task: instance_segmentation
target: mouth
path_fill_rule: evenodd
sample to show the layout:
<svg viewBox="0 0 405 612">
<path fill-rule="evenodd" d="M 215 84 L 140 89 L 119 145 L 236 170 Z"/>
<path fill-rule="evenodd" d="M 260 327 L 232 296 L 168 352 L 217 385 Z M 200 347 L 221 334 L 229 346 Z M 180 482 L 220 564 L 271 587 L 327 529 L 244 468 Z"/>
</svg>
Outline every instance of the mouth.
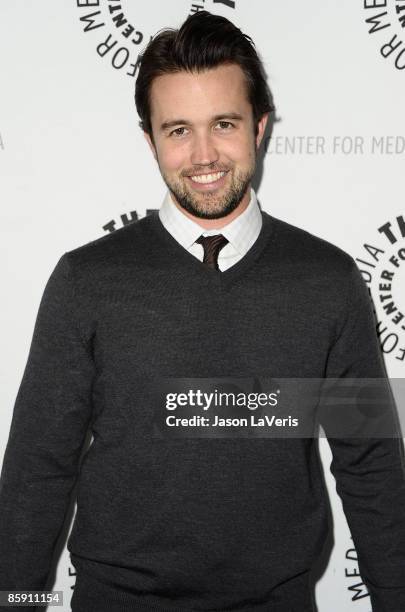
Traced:
<svg viewBox="0 0 405 612">
<path fill-rule="evenodd" d="M 221 186 L 225 182 L 225 178 L 229 171 L 225 171 L 221 172 L 203 174 L 188 176 L 187 178 L 194 188 L 198 190 L 203 191 L 215 189 Z"/>
</svg>

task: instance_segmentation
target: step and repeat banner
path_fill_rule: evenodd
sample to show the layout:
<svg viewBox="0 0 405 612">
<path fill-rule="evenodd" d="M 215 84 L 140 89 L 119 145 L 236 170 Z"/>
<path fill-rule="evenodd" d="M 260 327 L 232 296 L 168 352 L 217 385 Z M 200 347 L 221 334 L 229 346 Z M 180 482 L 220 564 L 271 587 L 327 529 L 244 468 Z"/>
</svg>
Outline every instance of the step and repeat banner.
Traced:
<svg viewBox="0 0 405 612">
<path fill-rule="evenodd" d="M 134 103 L 134 88 L 142 50 L 153 35 L 165 27 L 179 27 L 188 14 L 204 9 L 227 17 L 253 38 L 266 70 L 278 114 L 271 135 L 265 138 L 262 159 L 254 184 L 262 210 L 334 243 L 353 255 L 368 285 L 375 305 L 380 342 L 389 375 L 396 379 L 405 377 L 405 211 L 403 195 L 405 160 L 405 0 L 311 0 L 289 3 L 278 0 L 208 0 L 199 2 L 156 0 L 15 0 L 0 4 L 0 122 L 2 310 L 3 377 L 1 393 L 0 461 L 4 454 L 15 398 L 25 365 L 38 306 L 47 278 L 62 254 L 158 209 L 167 191 L 139 126 Z M 315 589 L 319 612 L 371 612 L 370 599 L 360 577 L 356 552 L 329 469 L 331 455 L 327 440 L 320 439 L 320 451 L 333 512 L 334 532 L 329 556 L 320 571 Z M 55 571 L 54 590 L 64 590 L 64 610 L 68 611 L 76 576 L 64 543 L 74 515 L 73 507 Z"/>
</svg>

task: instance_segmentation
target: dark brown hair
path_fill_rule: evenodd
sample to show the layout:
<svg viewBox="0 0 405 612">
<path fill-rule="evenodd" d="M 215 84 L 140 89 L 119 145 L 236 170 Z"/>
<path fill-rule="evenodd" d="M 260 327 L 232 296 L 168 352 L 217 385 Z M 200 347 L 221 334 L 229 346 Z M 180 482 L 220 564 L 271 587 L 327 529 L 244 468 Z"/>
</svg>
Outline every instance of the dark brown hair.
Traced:
<svg viewBox="0 0 405 612">
<path fill-rule="evenodd" d="M 140 57 L 140 67 L 135 86 L 135 105 L 140 118 L 139 126 L 152 138 L 150 93 L 152 82 L 156 77 L 181 71 L 197 72 L 217 67 L 223 64 L 238 64 L 246 77 L 247 97 L 252 107 L 256 136 L 258 120 L 266 113 L 274 110 L 272 94 L 268 85 L 262 63 L 257 53 L 252 39 L 224 17 L 212 14 L 207 11 L 200 11 L 187 18 L 179 29 L 168 28 L 158 32 L 149 43 Z"/>
</svg>

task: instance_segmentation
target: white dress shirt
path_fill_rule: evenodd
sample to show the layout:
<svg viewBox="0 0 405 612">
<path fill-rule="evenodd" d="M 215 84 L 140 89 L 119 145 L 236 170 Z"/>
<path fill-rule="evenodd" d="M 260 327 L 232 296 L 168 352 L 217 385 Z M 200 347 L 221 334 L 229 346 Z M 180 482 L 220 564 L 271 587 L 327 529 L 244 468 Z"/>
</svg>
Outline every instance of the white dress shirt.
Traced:
<svg viewBox="0 0 405 612">
<path fill-rule="evenodd" d="M 247 252 L 255 242 L 260 232 L 262 225 L 262 216 L 254 190 L 251 187 L 249 204 L 241 214 L 223 227 L 218 229 L 212 228 L 207 230 L 182 212 L 173 201 L 170 191 L 168 191 L 159 210 L 159 216 L 162 223 L 167 230 L 179 243 L 199 260 L 203 261 L 204 250 L 202 245 L 195 242 L 201 235 L 205 236 L 214 235 L 219 233 L 226 237 L 228 242 L 220 251 L 218 257 L 218 267 L 222 272 L 239 261 Z"/>
</svg>

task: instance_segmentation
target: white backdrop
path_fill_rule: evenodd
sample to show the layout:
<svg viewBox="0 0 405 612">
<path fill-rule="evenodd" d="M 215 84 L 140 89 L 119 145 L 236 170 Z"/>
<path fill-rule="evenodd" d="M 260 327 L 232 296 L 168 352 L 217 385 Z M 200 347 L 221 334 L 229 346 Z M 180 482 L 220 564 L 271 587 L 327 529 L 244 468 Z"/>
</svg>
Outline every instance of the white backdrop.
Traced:
<svg viewBox="0 0 405 612">
<path fill-rule="evenodd" d="M 164 27 L 178 27 L 191 11 L 203 8 L 228 17 L 254 40 L 264 62 L 280 119 L 275 126 L 271 143 L 267 146 L 258 194 L 262 209 L 340 246 L 357 259 L 375 301 L 386 366 L 391 377 L 404 378 L 405 365 L 405 264 L 405 234 L 403 188 L 405 150 L 404 97 L 405 61 L 405 0 L 309 0 L 295 3 L 278 0 L 167 1 L 103 0 L 15 0 L 0 4 L 0 119 L 2 315 L 1 328 L 4 361 L 2 371 L 1 397 L 0 459 L 5 449 L 15 398 L 25 365 L 38 306 L 47 278 L 61 254 L 122 226 L 126 217 L 159 208 L 166 188 L 140 130 L 133 99 L 137 57 L 151 36 Z M 334 517 L 334 545 L 326 571 L 315 586 L 319 612 L 371 612 L 370 600 L 358 574 L 356 556 L 329 466 L 332 457 L 326 440 L 319 444 Z M 68 610 L 75 579 L 66 548 L 59 559 L 54 590 L 64 589 L 64 610 Z M 390 289 L 381 289 L 379 276 L 384 268 L 395 273 Z M 111 19 L 121 12 L 127 22 L 120 26 Z M 383 306 L 392 302 L 394 310 L 389 315 Z M 378 247 L 377 260 L 367 245 Z M 398 266 L 389 261 L 392 256 L 398 256 Z M 120 6 L 122 11 L 110 13 L 110 9 Z"/>
</svg>

